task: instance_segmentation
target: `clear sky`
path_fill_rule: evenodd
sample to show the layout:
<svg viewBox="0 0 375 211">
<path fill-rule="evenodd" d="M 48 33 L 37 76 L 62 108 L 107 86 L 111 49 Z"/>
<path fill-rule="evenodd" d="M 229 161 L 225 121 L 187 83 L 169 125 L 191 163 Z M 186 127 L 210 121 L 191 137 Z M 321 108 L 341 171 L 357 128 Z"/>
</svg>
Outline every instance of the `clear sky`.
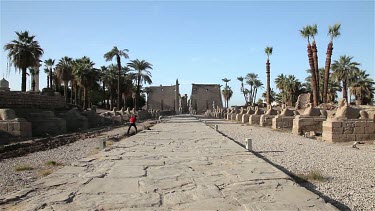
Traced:
<svg viewBox="0 0 375 211">
<path fill-rule="evenodd" d="M 144 59 L 153 64 L 152 77 L 154 85 L 171 85 L 179 78 L 181 94 L 191 94 L 191 83 L 224 84 L 221 79 L 229 78 L 234 94 L 230 104 L 244 104 L 244 99 L 240 92 L 240 83 L 236 78 L 251 72 L 257 73 L 264 84 L 266 84 L 265 65 L 267 59 L 263 49 L 267 46 L 273 46 L 273 54 L 271 58 L 271 88 L 275 89 L 274 78 L 279 74 L 293 74 L 302 82 L 307 75 L 305 70 L 309 68 L 306 50 L 307 41 L 300 36 L 299 29 L 308 24 L 317 24 L 319 32 L 316 38 L 318 47 L 319 66 L 324 67 L 326 50 L 329 39 L 327 35 L 329 24 L 342 23 L 341 36 L 334 41 L 333 60 L 344 54 L 353 56 L 355 61 L 361 63 L 361 67 L 374 77 L 374 1 L 218 1 L 7 1 L 1 0 L 1 31 L 0 74 L 5 76 L 10 83 L 11 90 L 21 90 L 21 75 L 12 68 L 8 72 L 6 52 L 2 49 L 5 44 L 16 38 L 15 31 L 27 30 L 36 37 L 44 51 L 43 60 L 50 58 L 57 60 L 64 56 L 76 58 L 88 55 L 98 66 L 111 64 L 103 59 L 103 55 L 115 46 L 129 50 L 130 59 Z M 41 70 L 40 87 L 46 87 L 46 75 Z M 265 90 L 261 90 L 258 96 Z"/>
</svg>

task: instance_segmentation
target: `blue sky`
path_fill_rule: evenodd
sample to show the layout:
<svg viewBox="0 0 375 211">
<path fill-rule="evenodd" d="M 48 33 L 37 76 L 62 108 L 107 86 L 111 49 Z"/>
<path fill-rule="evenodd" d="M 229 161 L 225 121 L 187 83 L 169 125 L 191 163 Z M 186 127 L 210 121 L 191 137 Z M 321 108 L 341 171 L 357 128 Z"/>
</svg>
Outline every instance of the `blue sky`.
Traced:
<svg viewBox="0 0 375 211">
<path fill-rule="evenodd" d="M 338 59 L 340 55 L 350 55 L 373 77 L 375 76 L 374 61 L 374 1 L 228 1 L 77 1 L 1 1 L 1 32 L 0 75 L 4 74 L 9 81 L 12 90 L 20 90 L 21 76 L 12 69 L 8 73 L 6 53 L 3 49 L 3 45 L 16 38 L 15 31 L 27 30 L 36 37 L 45 52 L 42 60 L 52 58 L 57 60 L 64 56 L 76 58 L 88 55 L 98 66 L 111 64 L 103 59 L 103 55 L 114 46 L 129 50 L 130 59 L 144 59 L 153 64 L 153 85 L 171 85 L 179 78 L 181 94 L 191 94 L 191 83 L 207 83 L 224 84 L 221 79 L 229 78 L 234 94 L 230 104 L 243 104 L 244 100 L 240 92 L 240 85 L 236 78 L 251 72 L 257 73 L 265 85 L 266 81 L 265 70 L 266 56 L 263 49 L 267 46 L 273 46 L 273 54 L 271 58 L 271 85 L 275 90 L 274 78 L 281 73 L 294 75 L 302 82 L 307 75 L 304 70 L 309 69 L 306 50 L 307 41 L 300 36 L 299 29 L 308 24 L 317 24 L 319 32 L 316 38 L 319 58 L 319 66 L 324 68 L 326 47 L 329 41 L 328 26 L 337 23 L 342 23 L 341 36 L 334 41 L 333 59 Z M 41 72 L 40 87 L 46 87 L 46 75 Z"/>
</svg>

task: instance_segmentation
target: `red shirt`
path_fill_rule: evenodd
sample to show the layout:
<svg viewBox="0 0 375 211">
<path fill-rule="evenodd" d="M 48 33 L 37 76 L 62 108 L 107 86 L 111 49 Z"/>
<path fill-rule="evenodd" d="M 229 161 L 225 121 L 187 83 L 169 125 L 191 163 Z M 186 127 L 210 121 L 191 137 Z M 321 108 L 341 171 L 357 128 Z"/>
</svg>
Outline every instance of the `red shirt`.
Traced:
<svg viewBox="0 0 375 211">
<path fill-rule="evenodd" d="M 129 123 L 135 123 L 137 119 L 136 118 L 135 116 L 132 116 L 129 121 L 131 122 Z"/>
</svg>

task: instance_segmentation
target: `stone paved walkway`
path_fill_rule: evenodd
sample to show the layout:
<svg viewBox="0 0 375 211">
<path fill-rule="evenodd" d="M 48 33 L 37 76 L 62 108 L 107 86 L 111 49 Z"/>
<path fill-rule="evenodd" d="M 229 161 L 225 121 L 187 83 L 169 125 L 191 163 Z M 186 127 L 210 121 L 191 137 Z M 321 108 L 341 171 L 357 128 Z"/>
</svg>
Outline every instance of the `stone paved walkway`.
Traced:
<svg viewBox="0 0 375 211">
<path fill-rule="evenodd" d="M 79 161 L 71 166 L 67 166 L 56 172 L 32 184 L 26 189 L 13 195 L 0 197 L 0 207 L 8 210 L 32 210 L 36 209 L 45 210 L 336 210 L 333 206 L 327 204 L 316 195 L 294 183 L 287 175 L 246 150 L 193 117 L 187 116 L 177 116 L 156 125 L 151 129 L 121 141 L 116 144 L 97 154 Z"/>
</svg>

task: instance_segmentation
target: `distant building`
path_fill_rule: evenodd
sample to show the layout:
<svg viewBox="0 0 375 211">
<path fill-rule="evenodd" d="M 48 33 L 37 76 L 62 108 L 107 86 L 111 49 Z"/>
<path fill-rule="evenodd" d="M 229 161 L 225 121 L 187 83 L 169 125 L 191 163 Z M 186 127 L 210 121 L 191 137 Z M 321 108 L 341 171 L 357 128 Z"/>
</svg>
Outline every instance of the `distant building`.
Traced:
<svg viewBox="0 0 375 211">
<path fill-rule="evenodd" d="M 168 86 L 150 86 L 149 89 L 150 90 L 147 99 L 148 104 L 148 109 L 158 110 L 163 111 L 178 111 L 179 109 L 179 102 L 180 98 L 179 89 L 179 84 L 177 79 L 176 81 L 176 85 Z"/>
<path fill-rule="evenodd" d="M 218 105 L 221 109 L 222 107 L 222 99 L 221 95 L 220 86 L 219 84 L 192 84 L 192 91 L 190 100 L 191 106 L 197 113 L 198 114 L 203 113 L 208 110 L 212 110 L 214 106 L 216 109 Z"/>
</svg>

